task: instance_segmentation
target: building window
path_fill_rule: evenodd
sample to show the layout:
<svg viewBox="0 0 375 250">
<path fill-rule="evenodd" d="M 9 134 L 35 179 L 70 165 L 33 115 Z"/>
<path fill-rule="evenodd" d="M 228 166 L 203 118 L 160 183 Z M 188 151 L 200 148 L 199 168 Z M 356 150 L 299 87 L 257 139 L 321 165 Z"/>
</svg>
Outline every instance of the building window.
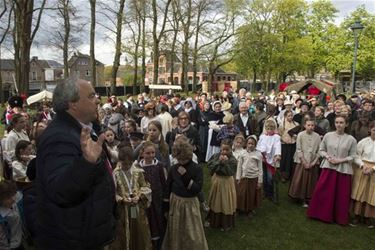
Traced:
<svg viewBox="0 0 375 250">
<path fill-rule="evenodd" d="M 179 78 L 178 77 L 174 77 L 174 84 L 179 84 Z"/>
<path fill-rule="evenodd" d="M 162 56 L 159 60 L 159 64 L 161 64 L 161 66 L 164 62 L 164 58 Z"/>
<path fill-rule="evenodd" d="M 217 81 L 221 81 L 221 77 L 219 75 L 217 78 Z"/>
<path fill-rule="evenodd" d="M 32 72 L 32 80 L 37 80 L 37 73 L 36 72 Z"/>
<path fill-rule="evenodd" d="M 227 80 L 226 79 L 225 75 L 224 77 L 223 75 L 223 81 Z"/>
<path fill-rule="evenodd" d="M 77 63 L 80 65 L 88 65 L 88 61 L 86 60 L 81 60 Z"/>
<path fill-rule="evenodd" d="M 203 76 L 203 81 L 207 81 L 208 80 L 207 76 Z"/>
<path fill-rule="evenodd" d="M 86 76 L 90 76 L 90 71 L 88 70 L 86 70 L 86 75 L 85 73 Z"/>
</svg>

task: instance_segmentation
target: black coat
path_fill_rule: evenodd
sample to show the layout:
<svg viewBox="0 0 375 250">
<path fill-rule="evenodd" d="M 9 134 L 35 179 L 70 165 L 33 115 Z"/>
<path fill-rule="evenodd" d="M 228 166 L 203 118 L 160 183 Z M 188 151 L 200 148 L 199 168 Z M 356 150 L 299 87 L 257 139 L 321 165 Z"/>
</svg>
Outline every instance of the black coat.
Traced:
<svg viewBox="0 0 375 250">
<path fill-rule="evenodd" d="M 181 133 L 187 137 L 191 145 L 195 146 L 195 148 L 194 153 L 198 156 L 196 157 L 200 157 L 201 149 L 201 143 L 199 133 L 197 129 L 194 126 L 190 125 L 190 127 L 187 131 L 183 133 Z M 172 151 L 172 147 L 175 140 L 177 134 L 182 134 L 178 131 L 178 128 L 176 128 L 171 131 L 171 132 L 168 139 L 169 149 L 170 147 L 170 152 Z"/>
<path fill-rule="evenodd" d="M 248 112 L 248 119 L 245 127 L 243 123 L 240 114 L 236 114 L 234 117 L 234 125 L 236 125 L 239 129 L 245 138 L 250 135 L 254 135 L 259 136 L 260 134 L 258 124 L 255 118 Z"/>
<path fill-rule="evenodd" d="M 80 142 L 81 125 L 71 116 L 66 111 L 58 114 L 42 135 L 38 146 L 36 167 L 37 171 L 36 177 L 37 195 L 37 221 L 36 226 L 38 246 L 42 249 L 94 249 L 102 247 L 108 244 L 115 238 L 115 194 L 114 183 L 111 175 L 104 163 L 104 158 L 100 157 L 97 164 L 92 164 L 85 160 L 82 154 Z"/>
</svg>

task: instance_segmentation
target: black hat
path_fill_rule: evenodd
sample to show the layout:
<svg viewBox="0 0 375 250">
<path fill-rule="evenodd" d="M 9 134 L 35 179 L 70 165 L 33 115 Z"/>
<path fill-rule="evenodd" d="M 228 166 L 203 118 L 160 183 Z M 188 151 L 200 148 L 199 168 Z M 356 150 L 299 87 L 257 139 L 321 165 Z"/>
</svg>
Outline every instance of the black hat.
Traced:
<svg viewBox="0 0 375 250">
<path fill-rule="evenodd" d="M 347 100 L 347 96 L 346 98 L 345 94 L 340 94 L 336 96 L 336 99 L 340 99 L 340 98 L 344 100 L 345 102 Z"/>
<path fill-rule="evenodd" d="M 294 103 L 298 103 L 296 102 L 301 101 L 301 103 L 303 103 L 303 99 L 299 98 L 297 99 L 296 99 Z"/>
<path fill-rule="evenodd" d="M 23 99 L 19 96 L 11 96 L 8 100 L 8 102 L 11 108 L 18 107 L 22 108 L 23 104 Z"/>
<path fill-rule="evenodd" d="M 309 107 L 310 109 L 310 104 L 308 102 L 304 101 L 300 104 L 300 108 L 301 107 L 305 105 Z"/>
<path fill-rule="evenodd" d="M 129 138 L 132 139 L 139 140 L 143 140 L 144 138 L 144 134 L 140 132 L 132 132 L 129 134 Z"/>
</svg>

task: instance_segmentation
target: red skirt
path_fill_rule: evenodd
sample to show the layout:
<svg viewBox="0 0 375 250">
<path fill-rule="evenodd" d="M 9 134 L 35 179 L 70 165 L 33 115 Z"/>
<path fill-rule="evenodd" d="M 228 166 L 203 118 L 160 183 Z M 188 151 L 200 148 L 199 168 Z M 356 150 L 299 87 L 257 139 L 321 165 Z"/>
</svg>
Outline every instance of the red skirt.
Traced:
<svg viewBox="0 0 375 250">
<path fill-rule="evenodd" d="M 348 224 L 349 220 L 350 199 L 351 189 L 351 175 L 340 173 L 332 169 L 324 168 L 321 173 L 320 177 L 317 183 L 311 200 L 309 206 L 307 213 L 308 217 L 331 223 L 334 222 L 338 224 L 344 225 Z"/>
</svg>

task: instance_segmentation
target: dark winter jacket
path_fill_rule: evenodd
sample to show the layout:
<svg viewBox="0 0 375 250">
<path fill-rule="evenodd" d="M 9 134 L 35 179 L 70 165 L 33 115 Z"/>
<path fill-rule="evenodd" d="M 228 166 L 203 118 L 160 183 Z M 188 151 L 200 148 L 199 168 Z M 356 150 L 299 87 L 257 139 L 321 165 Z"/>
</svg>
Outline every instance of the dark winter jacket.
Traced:
<svg viewBox="0 0 375 250">
<path fill-rule="evenodd" d="M 82 154 L 80 140 L 81 124 L 65 111 L 58 114 L 42 135 L 39 142 L 37 154 L 36 174 L 37 200 L 36 230 L 39 249 L 97 249 L 109 244 L 113 240 L 115 233 L 115 191 L 112 176 L 105 164 L 105 158 L 101 157 L 96 164 L 92 164 L 85 160 Z"/>
</svg>

